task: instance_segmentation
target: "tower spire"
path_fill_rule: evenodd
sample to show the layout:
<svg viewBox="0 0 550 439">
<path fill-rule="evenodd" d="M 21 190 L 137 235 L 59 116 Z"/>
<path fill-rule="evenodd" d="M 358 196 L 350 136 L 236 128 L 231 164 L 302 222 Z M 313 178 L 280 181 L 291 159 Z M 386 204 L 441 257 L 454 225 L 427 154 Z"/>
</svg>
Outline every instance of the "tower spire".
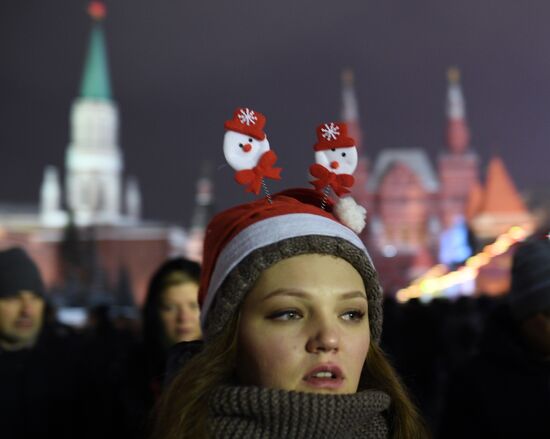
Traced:
<svg viewBox="0 0 550 439">
<path fill-rule="evenodd" d="M 341 117 L 348 127 L 348 134 L 355 140 L 358 153 L 358 164 L 354 174 L 355 180 L 355 184 L 352 190 L 352 195 L 361 206 L 369 206 L 370 197 L 366 189 L 368 179 L 369 165 L 369 161 L 363 150 L 363 137 L 359 117 L 358 105 L 354 83 L 354 74 L 352 69 L 345 69 L 342 73 L 341 79 L 342 89 L 342 108 Z"/>
<path fill-rule="evenodd" d="M 211 164 L 208 162 L 204 162 L 201 167 L 200 173 L 200 177 L 197 182 L 195 203 L 188 240 L 186 248 L 186 257 L 192 260 L 202 261 L 204 235 L 205 235 L 207 225 L 213 213 L 213 204 L 214 200 L 213 193 L 213 184 L 211 176 Z"/>
<path fill-rule="evenodd" d="M 460 154 L 466 151 L 469 145 L 470 139 L 470 135 L 469 128 L 466 121 L 465 110 L 465 103 L 460 82 L 460 73 L 459 69 L 455 67 L 450 67 L 447 73 L 448 79 L 448 87 L 446 107 L 447 122 L 446 135 L 447 146 L 452 153 Z"/>
<path fill-rule="evenodd" d="M 106 47 L 102 24 L 106 11 L 103 2 L 93 1 L 89 4 L 88 12 L 93 21 L 79 97 L 74 101 L 71 111 L 71 139 L 66 156 L 66 164 L 67 206 L 74 212 L 76 225 L 115 224 L 121 219 L 121 175 L 123 168 L 123 156 L 118 144 L 118 110 L 116 104 L 112 98 L 108 68 Z"/>
<path fill-rule="evenodd" d="M 102 26 L 102 22 L 106 15 L 106 9 L 103 3 L 99 1 L 91 1 L 88 7 L 88 13 L 93 21 L 92 27 L 81 85 L 80 90 L 80 97 L 87 98 L 109 100 L 111 99 L 111 88 L 105 40 Z"/>
<path fill-rule="evenodd" d="M 358 106 L 355 89 L 354 80 L 354 72 L 350 69 L 345 69 L 342 73 L 341 79 L 342 83 L 342 113 L 341 115 L 343 120 L 348 126 L 348 132 L 352 138 L 356 141 L 356 146 L 360 154 L 362 151 L 362 132 L 360 127 Z"/>
</svg>

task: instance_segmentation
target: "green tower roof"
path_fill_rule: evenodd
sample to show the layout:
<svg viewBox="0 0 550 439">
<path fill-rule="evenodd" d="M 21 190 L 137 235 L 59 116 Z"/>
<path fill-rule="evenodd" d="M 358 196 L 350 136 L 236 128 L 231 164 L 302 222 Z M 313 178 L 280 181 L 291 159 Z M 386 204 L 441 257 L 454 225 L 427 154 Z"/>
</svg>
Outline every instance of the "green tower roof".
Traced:
<svg viewBox="0 0 550 439">
<path fill-rule="evenodd" d="M 103 31 L 101 23 L 97 22 L 93 24 L 82 80 L 80 92 L 81 97 L 87 98 L 111 100 L 111 88 L 108 67 L 107 55 Z"/>
</svg>

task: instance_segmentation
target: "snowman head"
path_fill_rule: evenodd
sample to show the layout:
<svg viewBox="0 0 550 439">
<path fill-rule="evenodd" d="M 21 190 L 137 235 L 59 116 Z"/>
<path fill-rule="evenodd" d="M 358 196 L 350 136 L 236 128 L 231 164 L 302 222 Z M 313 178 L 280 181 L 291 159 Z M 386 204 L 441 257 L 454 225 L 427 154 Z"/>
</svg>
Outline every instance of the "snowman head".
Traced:
<svg viewBox="0 0 550 439">
<path fill-rule="evenodd" d="M 240 107 L 234 111 L 232 119 L 225 122 L 224 126 L 226 131 L 223 146 L 224 155 L 228 163 L 234 170 L 239 171 L 254 168 L 263 154 L 270 149 L 269 143 L 263 130 L 266 122 L 266 118 L 263 114 L 248 108 Z"/>
<path fill-rule="evenodd" d="M 228 163 L 233 169 L 237 171 L 254 168 L 263 154 L 270 149 L 267 137 L 262 140 L 258 140 L 252 136 L 235 131 L 230 130 L 225 133 L 223 145 L 223 150 L 225 158 Z"/>
<path fill-rule="evenodd" d="M 314 146 L 315 156 L 316 163 L 326 168 L 336 174 L 353 174 L 357 166 L 358 156 L 354 139 L 348 136 L 347 131 L 347 125 L 344 123 L 337 123 L 331 122 L 322 124 L 317 127 L 317 142 Z"/>
<path fill-rule="evenodd" d="M 358 159 L 357 150 L 355 146 L 340 148 L 332 148 L 327 150 L 323 150 L 315 152 L 315 159 L 316 163 L 321 165 L 336 174 L 353 174 L 357 166 Z"/>
</svg>

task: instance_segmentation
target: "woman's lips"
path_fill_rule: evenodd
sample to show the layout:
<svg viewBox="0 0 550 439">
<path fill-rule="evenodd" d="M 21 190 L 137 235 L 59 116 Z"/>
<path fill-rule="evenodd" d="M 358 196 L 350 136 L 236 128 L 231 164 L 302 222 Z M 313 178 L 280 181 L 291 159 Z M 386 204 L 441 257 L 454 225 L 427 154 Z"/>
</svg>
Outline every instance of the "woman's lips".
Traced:
<svg viewBox="0 0 550 439">
<path fill-rule="evenodd" d="M 331 364 L 324 364 L 315 367 L 305 375 L 304 380 L 307 384 L 318 389 L 339 389 L 343 384 L 344 380 L 344 376 L 341 369 L 337 365 Z"/>
</svg>

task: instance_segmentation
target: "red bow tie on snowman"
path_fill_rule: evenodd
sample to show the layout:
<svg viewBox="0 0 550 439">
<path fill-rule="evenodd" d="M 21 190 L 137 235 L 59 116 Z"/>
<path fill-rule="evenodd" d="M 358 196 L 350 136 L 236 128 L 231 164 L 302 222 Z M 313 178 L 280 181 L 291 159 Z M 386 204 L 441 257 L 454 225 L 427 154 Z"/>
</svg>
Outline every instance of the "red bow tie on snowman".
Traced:
<svg viewBox="0 0 550 439">
<path fill-rule="evenodd" d="M 317 129 L 317 142 L 314 146 L 315 156 L 315 164 L 311 165 L 309 170 L 311 175 L 316 179 L 311 182 L 317 190 L 322 190 L 330 186 L 339 197 L 350 192 L 349 188 L 353 187 L 354 181 L 352 174 L 357 166 L 358 158 L 357 151 L 354 140 L 347 135 L 347 126 L 343 123 L 326 123 L 321 125 Z"/>
<path fill-rule="evenodd" d="M 258 194 L 265 178 L 279 180 L 281 169 L 274 166 L 278 156 L 271 150 L 266 135 L 263 129 L 267 120 L 264 115 L 247 108 L 237 108 L 231 120 L 225 122 L 224 126 L 226 130 L 223 146 L 224 155 L 228 163 L 236 172 L 235 179 L 239 184 L 246 185 L 246 191 Z"/>
</svg>

